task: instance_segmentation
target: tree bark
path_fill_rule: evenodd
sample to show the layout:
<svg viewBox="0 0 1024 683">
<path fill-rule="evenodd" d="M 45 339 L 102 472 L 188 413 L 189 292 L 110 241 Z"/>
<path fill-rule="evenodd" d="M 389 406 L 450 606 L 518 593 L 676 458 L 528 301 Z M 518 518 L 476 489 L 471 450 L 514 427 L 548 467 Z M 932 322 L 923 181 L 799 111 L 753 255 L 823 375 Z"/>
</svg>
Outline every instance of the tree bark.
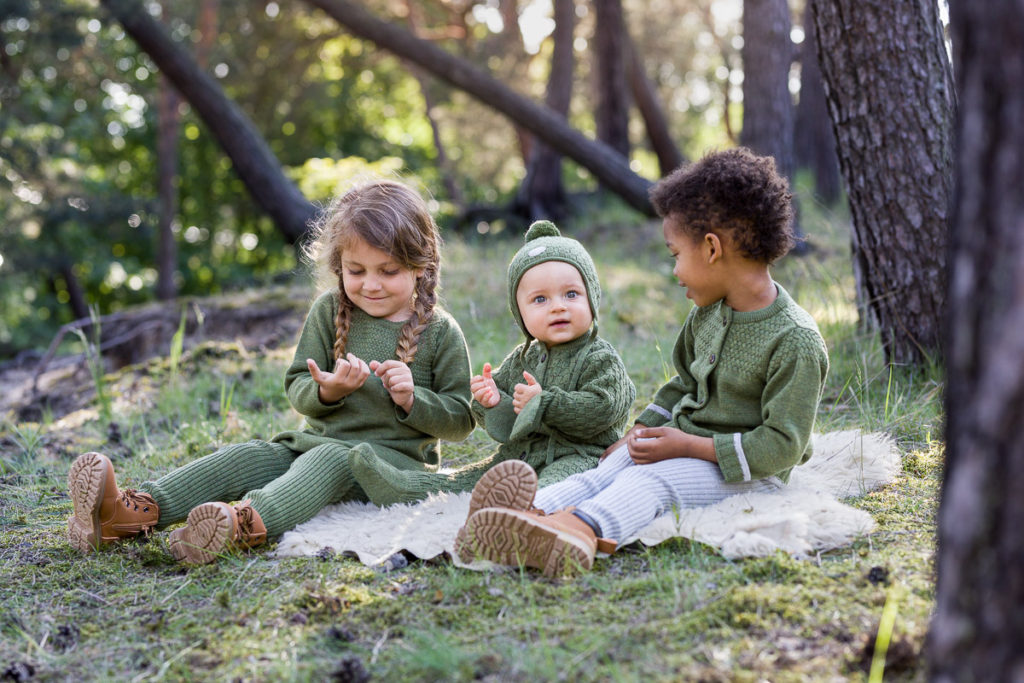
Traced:
<svg viewBox="0 0 1024 683">
<path fill-rule="evenodd" d="M 430 84 L 423 71 L 413 66 L 411 71 L 416 79 L 424 99 L 425 115 L 430 125 L 437 155 L 437 161 L 443 184 L 450 200 L 461 210 L 465 208 L 465 200 L 457 182 L 452 163 L 447 153 L 441 133 L 440 126 L 434 113 L 435 102 L 430 90 Z M 406 0 L 407 21 L 412 32 L 417 35 L 421 21 L 418 4 L 413 0 Z"/>
<path fill-rule="evenodd" d="M 791 22 L 787 0 L 743 0 L 743 40 L 742 57 L 744 73 L 743 88 L 743 120 L 740 142 L 758 154 L 774 157 L 779 172 L 791 180 L 793 169 L 793 105 L 788 83 L 792 52 L 790 36 Z"/>
<path fill-rule="evenodd" d="M 878 326 L 888 362 L 915 365 L 940 353 L 941 323 L 945 313 L 945 282 L 947 225 L 952 179 L 952 126 L 954 91 L 937 5 L 933 0 L 893 3 L 882 0 L 812 0 L 812 15 L 828 105 L 853 220 L 853 254 L 861 309 Z"/>
<path fill-rule="evenodd" d="M 812 3 L 808 2 L 805 7 L 803 23 L 805 31 L 805 39 L 801 47 L 801 79 L 799 99 L 796 110 L 794 137 L 794 159 L 796 167 L 809 169 L 814 177 L 815 193 L 825 204 L 833 205 L 839 200 L 841 192 L 838 157 L 827 106 L 810 15 Z"/>
<path fill-rule="evenodd" d="M 619 195 L 634 208 L 649 215 L 655 215 L 647 194 L 651 183 L 633 172 L 624 158 L 605 144 L 591 140 L 570 126 L 556 113 L 511 90 L 479 68 L 435 46 L 417 39 L 394 24 L 377 19 L 357 4 L 346 0 L 306 0 L 311 4 L 320 8 L 352 33 L 419 66 L 491 107 L 530 131 L 539 139 L 587 169 L 605 186 Z"/>
<path fill-rule="evenodd" d="M 158 275 L 156 290 L 157 298 L 164 301 L 174 299 L 177 293 L 175 278 L 177 263 L 177 247 L 173 226 L 177 215 L 178 133 L 180 118 L 178 111 L 178 95 L 166 77 L 161 74 L 158 89 L 157 166 L 159 209 L 158 223 L 157 268 Z"/>
<path fill-rule="evenodd" d="M 628 160 L 630 153 L 629 128 L 629 110 L 630 100 L 626 77 L 627 56 L 626 49 L 626 33 L 621 0 L 592 0 L 595 11 L 595 27 L 592 47 L 594 69 L 595 115 L 597 138 Z"/>
<path fill-rule="evenodd" d="M 1024 623 L 1024 499 L 1024 442 L 1019 431 L 1024 418 L 1024 208 L 1024 90 L 1024 4 L 989 0 L 951 4 L 951 20 L 960 106 L 957 127 L 956 193 L 952 211 L 949 313 L 947 324 L 946 463 L 939 515 L 936 607 L 926 647 L 932 681 L 1019 681 L 1024 671 L 1024 651 L 1020 646 Z"/>
<path fill-rule="evenodd" d="M 307 230 L 309 221 L 316 215 L 316 208 L 283 173 L 280 164 L 251 122 L 225 95 L 215 81 L 202 71 L 188 53 L 171 39 L 159 24 L 148 13 L 143 4 L 134 0 L 100 0 L 102 4 L 123 27 L 128 35 L 145 51 L 183 97 L 191 103 L 233 163 L 235 169 L 254 199 L 272 218 L 277 226 L 289 241 L 297 242 Z"/>
<path fill-rule="evenodd" d="M 793 184 L 795 166 L 793 152 L 794 107 L 788 84 L 793 52 L 791 37 L 791 20 L 787 0 L 743 0 L 743 46 L 741 54 L 744 72 L 743 89 L 743 119 L 740 142 L 758 154 L 774 157 L 779 172 Z M 794 197 L 794 232 L 799 240 L 793 252 L 802 254 L 806 250 L 801 226 L 799 204 Z"/>
<path fill-rule="evenodd" d="M 626 54 L 631 92 L 645 125 L 648 139 L 659 163 L 660 174 L 665 177 L 673 170 L 683 164 L 685 160 L 672 138 L 665 114 L 653 84 L 647 76 L 643 65 L 643 61 L 636 48 L 635 43 L 627 33 L 626 38 Z"/>
<path fill-rule="evenodd" d="M 517 208 L 532 220 L 543 219 L 559 220 L 566 215 L 566 196 L 562 179 L 562 157 L 560 153 L 544 144 L 535 144 L 528 163 L 526 176 L 520 187 L 516 201 Z M 571 101 L 573 75 L 575 66 L 574 51 L 575 8 L 573 0 L 554 0 L 553 6 L 555 26 L 552 36 L 553 45 L 550 71 L 546 94 L 546 105 L 563 118 L 567 118 Z"/>
</svg>

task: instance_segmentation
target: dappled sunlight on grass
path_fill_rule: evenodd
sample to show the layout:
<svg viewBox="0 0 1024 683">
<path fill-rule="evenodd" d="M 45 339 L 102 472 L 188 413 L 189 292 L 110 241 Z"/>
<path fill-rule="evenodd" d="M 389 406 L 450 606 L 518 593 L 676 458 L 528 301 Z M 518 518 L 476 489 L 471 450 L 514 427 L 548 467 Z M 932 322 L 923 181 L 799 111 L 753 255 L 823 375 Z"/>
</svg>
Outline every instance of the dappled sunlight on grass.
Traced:
<svg viewBox="0 0 1024 683">
<path fill-rule="evenodd" d="M 41 681 L 75 676 L 84 679 L 342 680 L 363 669 L 377 680 L 866 680 L 864 660 L 888 595 L 898 599 L 893 641 L 906 656 L 886 678 L 917 681 L 925 675 L 919 655 L 934 599 L 935 514 L 943 460 L 941 367 L 888 368 L 876 335 L 858 326 L 844 218 L 812 207 L 803 219 L 816 247 L 806 256 L 785 258 L 774 275 L 818 321 L 830 349 L 831 369 L 816 425 L 819 431 L 852 428 L 886 432 L 897 438 L 904 468 L 894 484 L 846 502 L 872 514 L 878 530 L 841 548 L 801 561 L 784 554 L 732 562 L 702 544 L 677 539 L 649 548 L 634 544 L 596 562 L 594 571 L 573 580 L 553 580 L 513 568 L 490 572 L 461 571 L 442 558 L 385 574 L 329 552 L 310 558 L 273 559 L 274 543 L 200 567 L 186 568 L 170 559 L 165 533 L 82 557 L 68 546 L 64 533 L 71 506 L 65 489 L 68 464 L 79 451 L 100 450 L 112 456 L 121 485 L 136 485 L 225 445 L 297 427 L 302 421 L 283 397 L 282 376 L 294 352 L 291 346 L 256 352 L 228 344 L 206 344 L 182 355 L 174 379 L 165 358 L 106 377 L 116 412 L 109 424 L 92 405 L 58 419 L 0 423 L 0 569 L 7 579 L 0 588 L 0 670 L 16 662 L 30 662 Z M 602 278 L 601 334 L 619 349 L 638 391 L 633 417 L 672 373 L 670 353 L 689 304 L 671 276 L 671 264 L 654 221 L 601 232 L 564 229 L 590 246 Z M 441 298 L 465 331 L 475 370 L 486 360 L 497 364 L 523 337 L 509 315 L 505 279 L 508 260 L 522 240 L 447 238 Z M 496 444 L 479 428 L 466 441 L 442 445 L 443 465 L 458 466 L 492 453 Z"/>
</svg>

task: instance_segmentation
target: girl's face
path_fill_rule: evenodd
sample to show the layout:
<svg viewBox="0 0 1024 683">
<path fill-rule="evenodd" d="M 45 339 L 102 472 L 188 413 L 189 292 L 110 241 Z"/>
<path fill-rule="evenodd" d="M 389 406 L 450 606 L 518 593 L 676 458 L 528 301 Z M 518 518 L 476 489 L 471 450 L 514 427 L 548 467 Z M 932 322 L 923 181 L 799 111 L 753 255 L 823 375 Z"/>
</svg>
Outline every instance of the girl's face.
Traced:
<svg viewBox="0 0 1024 683">
<path fill-rule="evenodd" d="M 371 246 L 361 239 L 355 237 L 344 250 L 342 256 L 342 276 L 344 291 L 352 302 L 369 315 L 391 321 L 403 321 L 411 317 L 413 308 L 413 295 L 421 270 L 410 269 L 401 265 L 389 254 Z"/>
<path fill-rule="evenodd" d="M 590 329 L 593 319 L 583 279 L 579 271 L 571 264 L 560 261 L 546 261 L 528 269 L 521 278 L 516 293 L 516 301 L 526 329 L 534 338 L 550 347 L 577 339 Z"/>
</svg>

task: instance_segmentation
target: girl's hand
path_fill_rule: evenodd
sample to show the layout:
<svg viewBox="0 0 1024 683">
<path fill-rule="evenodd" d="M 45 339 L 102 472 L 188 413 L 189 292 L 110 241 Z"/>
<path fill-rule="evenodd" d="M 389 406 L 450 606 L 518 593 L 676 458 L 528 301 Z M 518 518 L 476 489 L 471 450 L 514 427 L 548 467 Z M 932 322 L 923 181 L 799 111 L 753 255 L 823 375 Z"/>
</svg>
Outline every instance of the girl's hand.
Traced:
<svg viewBox="0 0 1024 683">
<path fill-rule="evenodd" d="M 384 386 L 395 404 L 403 408 L 407 413 L 411 412 L 414 400 L 414 382 L 410 368 L 403 362 L 396 360 L 388 360 L 384 362 L 371 361 L 369 368 L 381 379 Z"/>
<path fill-rule="evenodd" d="M 514 386 L 513 403 L 514 413 L 519 414 L 529 401 L 542 392 L 542 388 L 530 373 L 524 371 L 523 375 L 526 380 L 526 384 L 518 384 Z"/>
<path fill-rule="evenodd" d="M 360 388 L 369 376 L 370 370 L 366 363 L 349 352 L 344 359 L 340 358 L 336 361 L 333 372 L 322 371 L 313 359 L 307 359 L 307 366 L 313 379 L 319 386 L 319 399 L 325 404 L 335 403 Z"/>
<path fill-rule="evenodd" d="M 482 375 L 476 375 L 471 378 L 470 387 L 474 399 L 483 406 L 487 408 L 491 408 L 497 405 L 500 401 L 500 396 L 499 391 L 492 377 L 492 367 L 490 363 L 484 363 L 482 370 Z"/>
</svg>

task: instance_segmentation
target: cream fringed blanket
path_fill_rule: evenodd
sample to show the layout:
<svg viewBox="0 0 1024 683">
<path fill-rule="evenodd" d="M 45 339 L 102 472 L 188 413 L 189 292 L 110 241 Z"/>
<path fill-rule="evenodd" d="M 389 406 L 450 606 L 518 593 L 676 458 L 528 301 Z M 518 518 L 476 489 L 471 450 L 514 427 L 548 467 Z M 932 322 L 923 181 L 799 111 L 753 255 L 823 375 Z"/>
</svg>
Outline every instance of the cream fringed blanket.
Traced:
<svg viewBox="0 0 1024 683">
<path fill-rule="evenodd" d="M 844 503 L 839 499 L 857 496 L 893 481 L 901 466 L 900 454 L 890 439 L 883 434 L 846 431 L 813 435 L 814 455 L 807 464 L 794 469 L 788 487 L 779 492 L 738 495 L 711 506 L 665 513 L 620 547 L 636 540 L 651 546 L 675 536 L 688 538 L 717 548 L 727 558 L 767 555 L 780 549 L 799 557 L 844 545 L 854 538 L 874 530 L 874 522 L 868 513 Z M 457 529 L 464 523 L 470 494 L 457 494 L 437 494 L 420 503 L 380 508 L 368 503 L 345 503 L 326 507 L 316 517 L 283 535 L 274 554 L 280 557 L 314 555 L 327 547 L 337 553 L 355 554 L 365 565 L 374 565 L 401 550 L 426 560 L 452 550 Z"/>
</svg>

